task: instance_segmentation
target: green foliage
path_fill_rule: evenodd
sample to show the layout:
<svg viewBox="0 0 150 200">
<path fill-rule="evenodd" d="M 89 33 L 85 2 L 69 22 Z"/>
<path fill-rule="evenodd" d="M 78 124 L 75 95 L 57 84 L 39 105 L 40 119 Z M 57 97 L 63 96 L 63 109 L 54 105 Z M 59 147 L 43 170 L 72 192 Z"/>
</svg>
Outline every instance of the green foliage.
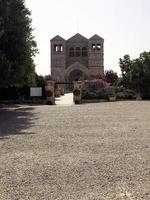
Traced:
<svg viewBox="0 0 150 200">
<path fill-rule="evenodd" d="M 85 99 L 103 99 L 107 98 L 105 92 L 104 88 L 109 84 L 105 81 L 101 79 L 95 79 L 93 80 L 88 80 L 84 81 L 84 83 L 82 91 L 82 98 Z"/>
<path fill-rule="evenodd" d="M 150 52 L 144 52 L 140 54 L 139 58 L 133 60 L 132 61 L 128 55 L 124 56 L 124 58 L 122 59 L 120 59 L 120 66 L 122 73 L 122 83 L 124 87 L 135 90 L 137 93 L 142 94 L 140 95 L 144 97 L 146 96 L 150 98 L 150 92 L 149 94 L 150 84 Z"/>
<path fill-rule="evenodd" d="M 103 89 L 102 88 L 94 91 L 91 91 L 88 87 L 84 87 L 86 88 L 83 88 L 82 93 L 82 99 L 107 99 L 107 97 L 105 93 L 105 90 Z"/>
<path fill-rule="evenodd" d="M 13 87 L 1 88 L 0 86 L 0 100 L 3 101 L 12 100 L 10 101 L 15 100 L 17 100 L 18 103 L 20 99 L 24 100 L 22 99 L 27 100 L 31 99 L 30 98 L 30 87 L 26 86 L 22 87 Z"/>
<path fill-rule="evenodd" d="M 105 88 L 105 93 L 107 97 L 116 96 L 117 99 L 120 100 L 129 100 L 136 99 L 137 95 L 136 92 L 130 89 L 128 89 L 121 87 L 113 86 L 109 86 Z"/>
<path fill-rule="evenodd" d="M 31 26 L 30 11 L 27 9 L 23 0 L 0 0 L 0 75 L 1 73 L 0 80 L 0 85 L 6 87 L 13 86 L 17 86 L 31 85 L 35 85 L 35 66 L 33 61 L 33 57 L 37 52 L 36 43 L 32 34 L 32 30 L 33 30 Z"/>
<path fill-rule="evenodd" d="M 46 83 L 46 78 L 44 76 L 40 75 L 38 75 L 36 74 L 35 80 L 37 88 L 38 87 L 45 87 Z"/>
<path fill-rule="evenodd" d="M 137 95 L 136 92 L 132 91 L 134 90 L 128 89 L 124 89 L 121 91 L 116 93 L 116 96 L 118 100 L 131 100 L 136 99 Z"/>
<path fill-rule="evenodd" d="M 129 55 L 125 55 L 122 60 L 120 57 L 119 63 L 120 69 L 121 67 L 122 77 L 122 83 L 124 87 L 129 87 L 130 83 L 130 77 L 131 67 L 132 69 L 131 65 L 132 67 L 132 62 Z"/>
<path fill-rule="evenodd" d="M 137 95 L 138 94 L 134 91 L 130 89 L 127 89 L 121 86 L 120 87 L 118 86 L 107 86 L 107 87 L 96 90 L 92 90 L 88 87 L 83 87 L 82 94 L 82 99 L 109 99 L 109 97 L 117 96 L 115 97 L 119 100 L 131 100 L 136 99 Z"/>
<path fill-rule="evenodd" d="M 105 92 L 107 96 L 107 97 L 116 96 L 116 90 L 114 86 L 109 86 L 105 88 Z"/>
</svg>

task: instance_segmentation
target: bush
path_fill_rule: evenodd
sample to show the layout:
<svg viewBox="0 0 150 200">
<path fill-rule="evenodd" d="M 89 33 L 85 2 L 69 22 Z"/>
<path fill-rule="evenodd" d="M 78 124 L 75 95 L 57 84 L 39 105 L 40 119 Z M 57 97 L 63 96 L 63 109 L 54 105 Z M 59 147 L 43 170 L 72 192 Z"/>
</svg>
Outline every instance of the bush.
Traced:
<svg viewBox="0 0 150 200">
<path fill-rule="evenodd" d="M 116 96 L 116 88 L 112 86 L 109 86 L 105 88 L 105 92 L 107 96 L 107 97 Z"/>
<path fill-rule="evenodd" d="M 128 89 L 124 89 L 124 90 L 119 92 L 116 94 L 117 98 L 117 99 L 130 100 L 136 99 L 137 95 L 136 92 L 132 91 L 134 90 Z"/>
<path fill-rule="evenodd" d="M 105 81 L 101 79 L 96 79 L 92 80 L 85 80 L 83 85 L 82 94 L 82 99 L 105 99 L 107 98 L 105 92 L 104 88 L 109 85 L 108 84 L 106 81 Z"/>
<path fill-rule="evenodd" d="M 18 88 L 12 87 L 5 88 L 1 87 L 0 90 L 0 100 L 18 100 L 19 98 L 19 91 L 16 89 Z"/>
<path fill-rule="evenodd" d="M 0 99 L 1 101 L 18 100 L 31 100 L 30 93 L 30 87 L 26 86 L 22 87 L 11 87 L 5 88 L 1 87 L 0 90 Z M 45 99 L 46 98 L 45 89 L 46 88 L 42 88 L 42 97 L 38 97 L 41 99 Z"/>
<path fill-rule="evenodd" d="M 117 99 L 130 100 L 136 99 L 137 95 L 136 92 L 130 89 L 126 89 L 122 87 L 109 86 L 105 88 L 106 95 L 109 97 L 110 96 L 116 96 Z"/>
<path fill-rule="evenodd" d="M 130 89 L 126 89 L 122 87 L 108 86 L 104 88 L 100 88 L 96 90 L 91 90 L 91 87 L 85 86 L 84 85 L 82 92 L 82 99 L 107 99 L 112 96 L 117 96 L 115 97 L 119 100 L 123 99 L 121 100 L 131 100 L 136 99 L 137 95 L 136 92 Z"/>
<path fill-rule="evenodd" d="M 100 89 L 95 91 L 88 90 L 90 89 L 86 87 L 87 88 L 83 88 L 82 93 L 82 99 L 107 99 L 107 97 L 105 93 L 104 89 Z"/>
<path fill-rule="evenodd" d="M 96 91 L 102 88 L 104 88 L 109 85 L 107 82 L 101 79 L 95 79 L 93 80 L 85 80 L 84 83 L 84 87 L 90 88 L 88 89 L 91 91 Z"/>
<path fill-rule="evenodd" d="M 143 91 L 141 95 L 142 99 L 149 100 L 150 100 L 150 87 L 149 87 L 144 90 L 143 88 Z"/>
</svg>

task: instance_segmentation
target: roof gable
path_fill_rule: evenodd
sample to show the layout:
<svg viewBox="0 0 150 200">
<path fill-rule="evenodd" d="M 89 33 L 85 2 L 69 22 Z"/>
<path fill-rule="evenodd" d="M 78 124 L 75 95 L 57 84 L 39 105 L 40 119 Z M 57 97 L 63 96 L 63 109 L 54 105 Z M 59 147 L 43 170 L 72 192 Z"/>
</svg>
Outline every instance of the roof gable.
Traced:
<svg viewBox="0 0 150 200">
<path fill-rule="evenodd" d="M 105 40 L 103 38 L 96 34 L 92 36 L 89 40 Z"/>
<path fill-rule="evenodd" d="M 55 37 L 50 40 L 52 41 L 57 41 L 64 40 L 65 42 L 65 39 L 58 35 L 56 36 Z"/>
<path fill-rule="evenodd" d="M 67 40 L 68 41 L 85 41 L 89 40 L 80 34 L 78 33 L 76 34 Z"/>
</svg>

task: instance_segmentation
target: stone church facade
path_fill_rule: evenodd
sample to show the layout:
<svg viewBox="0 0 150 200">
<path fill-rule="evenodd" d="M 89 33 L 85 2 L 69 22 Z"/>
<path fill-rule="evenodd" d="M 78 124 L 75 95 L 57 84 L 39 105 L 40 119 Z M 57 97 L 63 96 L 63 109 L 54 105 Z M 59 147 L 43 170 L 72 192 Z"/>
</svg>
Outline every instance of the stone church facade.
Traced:
<svg viewBox="0 0 150 200">
<path fill-rule="evenodd" d="M 79 77 L 85 77 L 93 75 L 102 74 L 104 73 L 104 39 L 97 35 L 92 36 L 90 39 L 85 38 L 85 37 L 78 33 L 75 35 L 67 40 L 58 35 L 52 39 L 51 40 L 51 75 L 59 82 L 72 82 L 81 78 Z"/>
</svg>

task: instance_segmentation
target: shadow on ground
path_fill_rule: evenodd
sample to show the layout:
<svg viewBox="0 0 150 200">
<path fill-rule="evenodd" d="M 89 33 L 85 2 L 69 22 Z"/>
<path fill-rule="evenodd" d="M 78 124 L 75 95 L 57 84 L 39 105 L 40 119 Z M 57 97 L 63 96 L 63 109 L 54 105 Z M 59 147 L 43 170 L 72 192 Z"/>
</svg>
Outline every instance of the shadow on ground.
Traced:
<svg viewBox="0 0 150 200">
<path fill-rule="evenodd" d="M 35 109 L 32 107 L 26 107 L 14 106 L 12 107 L 0 107 L 0 140 L 7 139 L 9 139 L 9 136 L 12 135 L 17 135 L 30 134 L 34 134 L 33 132 L 29 132 L 28 130 L 33 124 L 33 120 L 36 120 L 35 115 L 32 111 Z"/>
</svg>

